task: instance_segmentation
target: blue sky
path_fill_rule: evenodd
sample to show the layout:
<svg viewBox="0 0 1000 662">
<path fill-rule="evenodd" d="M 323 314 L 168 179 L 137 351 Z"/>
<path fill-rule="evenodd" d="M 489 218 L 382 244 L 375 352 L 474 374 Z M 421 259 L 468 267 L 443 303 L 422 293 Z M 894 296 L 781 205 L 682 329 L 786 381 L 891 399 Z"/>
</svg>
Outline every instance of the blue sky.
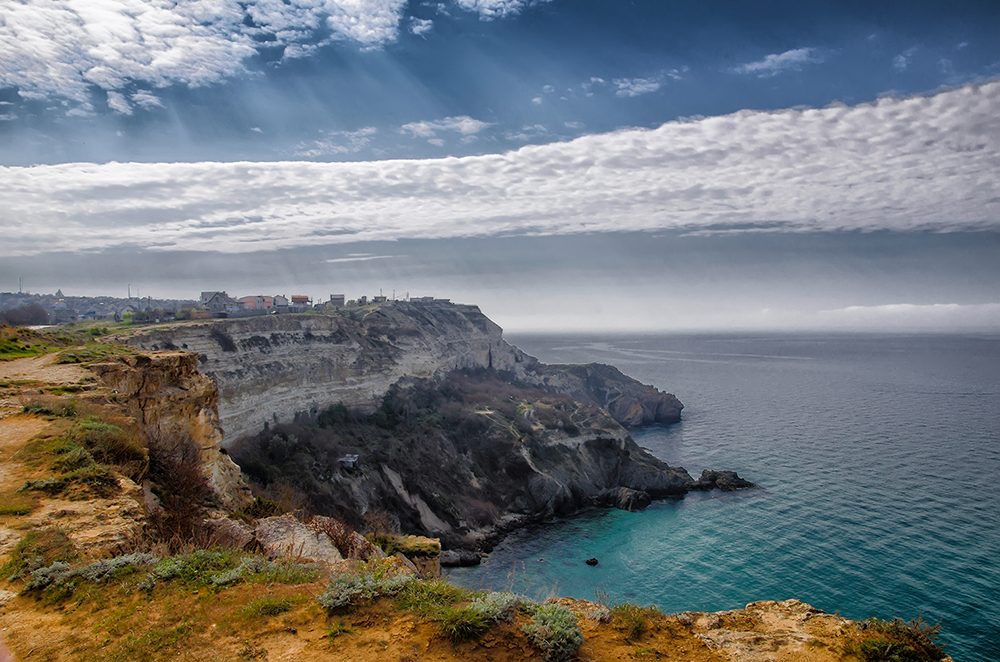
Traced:
<svg viewBox="0 0 1000 662">
<path fill-rule="evenodd" d="M 1000 4 L 988 2 L 659 2 L 468 0 L 423 3 L 398 0 L 199 0 L 171 3 L 136 0 L 0 1 L 0 180 L 9 203 L 0 212 L 0 290 L 27 274 L 36 291 L 108 291 L 124 280 L 144 280 L 151 291 L 176 297 L 205 289 L 369 293 L 378 287 L 471 300 L 510 328 L 914 328 L 1000 329 L 1000 71 Z M 234 267 L 247 262 L 272 265 L 265 274 Z M 526 304 L 556 290 L 560 304 Z M 523 254 L 539 266 L 524 278 Z M 601 268 L 580 270 L 566 255 Z M 654 274 L 671 281 L 658 292 Z M 651 263 L 650 246 L 664 258 Z"/>
</svg>

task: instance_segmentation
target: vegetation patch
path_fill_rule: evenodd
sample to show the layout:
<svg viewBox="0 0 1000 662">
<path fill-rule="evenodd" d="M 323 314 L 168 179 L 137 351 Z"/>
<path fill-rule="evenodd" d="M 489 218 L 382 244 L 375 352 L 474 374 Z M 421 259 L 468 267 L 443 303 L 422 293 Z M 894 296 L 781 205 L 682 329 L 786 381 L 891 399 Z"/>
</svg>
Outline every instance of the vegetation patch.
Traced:
<svg viewBox="0 0 1000 662">
<path fill-rule="evenodd" d="M 35 396 L 25 401 L 22 408 L 24 413 L 55 418 L 71 418 L 77 416 L 77 402 L 74 400 L 69 400 L 53 396 Z"/>
<path fill-rule="evenodd" d="M 10 560 L 0 570 L 0 576 L 4 577 L 11 581 L 22 578 L 35 571 L 57 562 L 68 562 L 77 558 L 78 554 L 76 549 L 72 542 L 63 530 L 57 527 L 30 531 L 18 542 L 13 551 Z"/>
<path fill-rule="evenodd" d="M 252 601 L 240 610 L 240 614 L 245 618 L 253 619 L 263 617 L 274 617 L 291 611 L 298 601 L 287 597 L 283 597 L 268 595 Z"/>
<path fill-rule="evenodd" d="M 430 579 L 422 581 L 409 583 L 399 592 L 396 602 L 400 608 L 415 612 L 419 615 L 430 618 L 435 616 L 443 609 L 471 598 L 474 594 L 468 590 L 450 583 L 443 579 Z"/>
<path fill-rule="evenodd" d="M 470 606 L 446 607 L 441 612 L 438 619 L 438 631 L 455 643 L 473 640 L 477 640 L 492 626 L 492 621 L 478 610 Z"/>
<path fill-rule="evenodd" d="M 0 516 L 22 516 L 30 514 L 39 505 L 39 501 L 37 497 L 31 494 L 23 493 L 17 493 L 13 494 L 0 494 Z"/>
<path fill-rule="evenodd" d="M 864 662 L 936 662 L 947 657 L 939 640 L 940 624 L 931 625 L 919 617 L 908 622 L 896 617 L 888 621 L 876 618 L 869 619 L 858 624 L 862 633 L 860 637 L 845 648 L 845 652 L 859 658 Z"/>
<path fill-rule="evenodd" d="M 328 611 L 334 611 L 338 609 L 356 605 L 382 597 L 395 596 L 409 584 L 416 581 L 411 575 L 396 574 L 388 564 L 368 564 L 365 571 L 358 574 L 339 574 L 331 581 L 327 588 L 316 600 Z"/>
<path fill-rule="evenodd" d="M 525 624 L 521 629 L 541 651 L 546 662 L 568 662 L 574 658 L 583 641 L 582 631 L 578 624 L 576 616 L 566 607 L 556 604 L 549 604 L 538 607 L 529 623 Z"/>
<path fill-rule="evenodd" d="M 82 345 L 61 351 L 56 358 L 56 363 L 63 364 L 87 364 L 104 362 L 119 356 L 136 354 L 136 350 L 128 346 L 119 343 L 90 341 Z"/>
</svg>

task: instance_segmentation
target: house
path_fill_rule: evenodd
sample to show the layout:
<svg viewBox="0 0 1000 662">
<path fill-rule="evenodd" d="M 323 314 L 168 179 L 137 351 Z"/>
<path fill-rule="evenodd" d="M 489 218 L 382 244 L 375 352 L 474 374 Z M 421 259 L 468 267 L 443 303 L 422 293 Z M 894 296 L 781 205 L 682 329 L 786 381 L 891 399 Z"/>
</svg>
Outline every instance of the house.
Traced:
<svg viewBox="0 0 1000 662">
<path fill-rule="evenodd" d="M 202 292 L 202 305 L 210 311 L 214 313 L 232 313 L 239 312 L 243 307 L 242 302 L 233 299 L 228 296 L 226 292 Z"/>
<path fill-rule="evenodd" d="M 329 299 L 328 306 L 336 308 L 343 308 L 345 305 L 345 294 L 331 294 Z"/>
<path fill-rule="evenodd" d="M 427 296 L 423 297 L 417 297 L 411 298 L 408 300 L 412 303 L 431 303 L 435 300 L 433 296 Z"/>
<path fill-rule="evenodd" d="M 275 295 L 272 299 L 272 308 L 276 309 L 280 312 L 287 312 L 289 305 L 289 299 L 282 295 Z"/>
<path fill-rule="evenodd" d="M 312 300 L 306 295 L 292 295 L 291 298 L 290 312 L 303 312 L 312 308 Z"/>
<path fill-rule="evenodd" d="M 273 297 L 261 295 L 254 296 L 248 296 L 240 298 L 239 301 L 242 303 L 245 310 L 267 310 L 273 307 Z"/>
</svg>

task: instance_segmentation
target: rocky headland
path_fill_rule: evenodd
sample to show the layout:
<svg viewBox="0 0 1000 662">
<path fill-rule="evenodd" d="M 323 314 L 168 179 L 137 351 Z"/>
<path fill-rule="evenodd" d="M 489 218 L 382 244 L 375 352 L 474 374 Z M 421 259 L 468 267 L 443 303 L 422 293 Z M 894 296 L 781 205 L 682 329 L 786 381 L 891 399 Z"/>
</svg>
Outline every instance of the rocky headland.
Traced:
<svg viewBox="0 0 1000 662">
<path fill-rule="evenodd" d="M 168 357 L 146 361 L 174 361 L 179 380 L 190 379 L 191 363 L 181 366 L 178 352 L 185 352 L 217 384 L 219 421 L 226 438 L 212 447 L 227 448 L 248 477 L 263 490 L 294 489 L 316 514 L 335 514 L 358 526 L 370 512 L 387 512 L 404 532 L 441 537 L 449 547 L 486 550 L 511 526 L 602 505 L 639 510 L 655 499 L 682 497 L 689 490 L 754 486 L 724 472 L 712 472 L 695 481 L 683 468 L 669 466 L 635 444 L 625 426 L 676 423 L 684 406 L 673 395 L 640 383 L 608 365 L 546 365 L 504 341 L 501 329 L 473 306 L 444 303 L 387 302 L 378 306 L 331 315 L 281 315 L 166 326 L 134 334 L 125 341 L 137 349 Z M 117 383 L 138 366 L 96 368 L 106 381 Z M 217 466 L 212 475 L 225 479 Z"/>
</svg>

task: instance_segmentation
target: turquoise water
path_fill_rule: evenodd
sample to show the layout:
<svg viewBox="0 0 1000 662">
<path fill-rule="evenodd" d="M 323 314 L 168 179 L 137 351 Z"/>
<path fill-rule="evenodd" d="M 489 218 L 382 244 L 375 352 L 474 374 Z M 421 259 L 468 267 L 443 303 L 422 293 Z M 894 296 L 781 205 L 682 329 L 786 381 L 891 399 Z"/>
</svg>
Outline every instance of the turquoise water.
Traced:
<svg viewBox="0 0 1000 662">
<path fill-rule="evenodd" d="M 591 599 L 600 587 L 616 599 L 656 605 L 665 611 L 735 609 L 755 600 L 797 598 L 849 618 L 915 616 L 942 623 L 946 649 L 960 662 L 996 662 L 1000 651 L 1000 338 L 955 336 L 700 336 L 625 338 L 526 336 L 510 338 L 520 348 L 548 363 L 606 362 L 645 382 L 676 394 L 685 405 L 681 424 L 633 431 L 633 437 L 657 456 L 698 476 L 703 468 L 731 468 L 764 488 L 747 492 L 695 494 L 636 513 L 601 510 L 512 534 L 480 568 L 452 570 L 452 580 L 471 587 L 509 588 L 536 595 L 558 594 Z M 592 555 L 601 561 L 595 568 L 582 563 Z"/>
</svg>

